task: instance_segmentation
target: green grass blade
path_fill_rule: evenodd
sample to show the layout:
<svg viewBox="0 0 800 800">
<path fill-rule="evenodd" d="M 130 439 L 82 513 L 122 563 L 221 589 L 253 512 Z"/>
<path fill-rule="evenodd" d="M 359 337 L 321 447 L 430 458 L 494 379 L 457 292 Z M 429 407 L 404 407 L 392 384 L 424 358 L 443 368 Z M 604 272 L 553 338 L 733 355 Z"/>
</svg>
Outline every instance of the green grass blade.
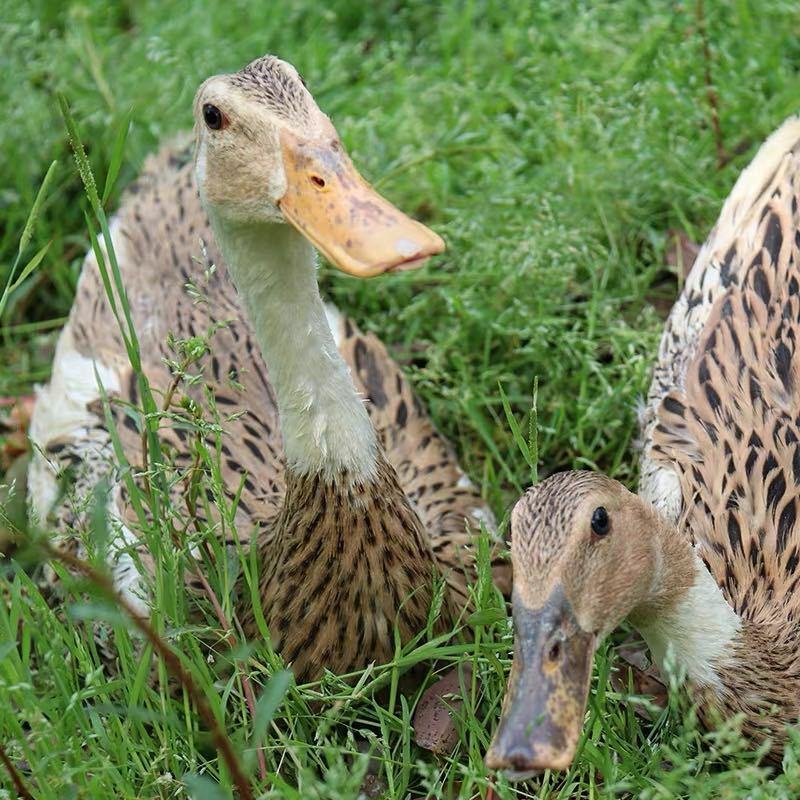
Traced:
<svg viewBox="0 0 800 800">
<path fill-rule="evenodd" d="M 52 241 L 42 247 L 31 259 L 22 270 L 17 278 L 12 283 L 8 282 L 0 299 L 0 319 L 5 310 L 8 300 L 13 292 L 22 285 L 25 280 L 33 273 L 40 264 L 51 247 Z M 9 279 L 12 277 L 10 273 Z"/>
<path fill-rule="evenodd" d="M 20 261 L 33 235 L 33 230 L 57 167 L 57 161 L 52 161 L 38 190 L 21 235 L 19 242 L 15 259 L 9 272 L 3 292 L 0 298 L 0 320 L 4 312 L 11 294 L 40 263 L 49 249 L 52 242 L 48 242 L 28 263 L 22 272 L 21 277 L 15 278 Z"/>
<path fill-rule="evenodd" d="M 101 206 L 93 173 L 73 117 L 66 99 L 60 92 L 57 96 L 60 109 L 66 125 L 70 144 L 80 177 L 94 213 L 98 215 L 101 210 Z"/>
<path fill-rule="evenodd" d="M 101 200 L 103 207 L 107 203 L 117 179 L 122 164 L 127 136 L 130 126 L 133 114 L 133 108 L 130 108 L 123 118 L 119 126 L 112 151 L 111 158 L 107 172 L 103 193 Z"/>
<path fill-rule="evenodd" d="M 514 414 L 507 396 L 501 384 L 497 385 L 506 419 L 511 430 L 513 439 L 522 455 L 532 472 L 535 472 L 535 463 L 532 459 L 532 455 L 529 444 L 523 435 L 522 430 Z"/>
<path fill-rule="evenodd" d="M 124 340 L 129 361 L 136 377 L 145 420 L 149 462 L 155 467 L 154 478 L 162 493 L 168 491 L 160 468 L 163 463 L 161 445 L 158 435 L 159 412 L 146 375 L 143 371 L 139 343 L 132 317 L 131 308 L 116 255 L 107 217 L 97 192 L 97 185 L 74 119 L 64 96 L 59 94 L 58 99 L 79 174 L 102 235 L 105 248 L 101 248 L 90 223 L 89 227 L 93 250 L 101 273 L 105 291 Z M 150 501 L 157 519 L 158 495 L 150 493 Z M 121 137 L 115 153 L 120 159 L 125 137 Z"/>
<path fill-rule="evenodd" d="M 36 196 L 21 236 L 18 249 L 18 260 L 27 247 L 33 234 L 33 229 L 38 219 L 41 207 L 46 197 L 51 181 L 53 180 L 58 162 L 55 159 L 50 165 L 41 184 Z"/>
<path fill-rule="evenodd" d="M 231 793 L 223 790 L 220 786 L 209 779 L 203 776 L 195 774 L 186 774 L 183 779 L 188 791 L 188 796 L 193 800 L 231 800 Z"/>
<path fill-rule="evenodd" d="M 257 702 L 251 742 L 254 749 L 247 754 L 246 765 L 252 770 L 252 764 L 255 760 L 255 748 L 261 747 L 266 733 L 267 727 L 274 717 L 277 711 L 294 679 L 293 673 L 287 670 L 281 670 L 271 677 L 268 684 L 262 691 L 262 695 Z"/>
<path fill-rule="evenodd" d="M 539 379 L 537 374 L 534 378 L 528 429 L 528 448 L 530 457 L 529 464 L 531 471 L 531 485 L 535 485 L 538 481 L 539 442 L 538 439 L 538 401 Z"/>
</svg>

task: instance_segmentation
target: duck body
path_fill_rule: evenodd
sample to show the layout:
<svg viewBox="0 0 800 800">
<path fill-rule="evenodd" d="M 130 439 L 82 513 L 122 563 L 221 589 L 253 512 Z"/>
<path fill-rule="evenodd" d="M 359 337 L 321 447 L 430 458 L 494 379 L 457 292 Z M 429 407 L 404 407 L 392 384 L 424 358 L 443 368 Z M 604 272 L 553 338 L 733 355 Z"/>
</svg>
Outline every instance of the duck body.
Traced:
<svg viewBox="0 0 800 800">
<path fill-rule="evenodd" d="M 112 225 L 113 244 L 130 303 L 145 371 L 158 404 L 174 385 L 175 352 L 168 342 L 210 336 L 210 348 L 191 367 L 202 380 L 186 382 L 181 392 L 207 410 L 211 394 L 221 427 L 206 443 L 217 452 L 225 498 L 208 497 L 191 512 L 228 545 L 258 546 L 261 570 L 258 593 L 273 642 L 302 679 L 317 676 L 324 667 L 343 673 L 392 656 L 395 626 L 406 640 L 425 628 L 437 576 L 447 584 L 441 624 L 450 624 L 466 602 L 475 534 L 494 519 L 479 493 L 459 468 L 451 447 L 436 431 L 409 384 L 382 344 L 318 296 L 315 254 L 306 237 L 341 248 L 332 257 L 351 273 L 370 267 L 364 254 L 372 247 L 383 265 L 383 238 L 372 246 L 370 236 L 403 235 L 402 247 L 411 249 L 429 234 L 376 196 L 370 228 L 354 226 L 345 244 L 318 227 L 329 223 L 312 196 L 310 213 L 292 187 L 293 173 L 308 162 L 325 177 L 314 174 L 333 205 L 339 183 L 347 201 L 356 207 L 368 189 L 346 159 L 330 122 L 319 112 L 292 67 L 267 56 L 235 74 L 208 80 L 197 95 L 195 142 L 170 145 L 146 164 L 142 178 L 128 191 Z M 96 376 L 110 397 L 125 458 L 141 478 L 143 459 L 140 421 L 125 408 L 139 406 L 139 390 L 93 254 L 88 255 L 67 326 L 59 339 L 50 383 L 39 391 L 30 433 L 37 451 L 28 479 L 33 517 L 54 527 L 65 546 L 80 552 L 87 532 L 89 499 L 102 477 L 109 481 L 108 505 L 115 535 L 110 564 L 117 588 L 148 613 L 145 573 L 154 569 L 117 468 Z M 176 394 L 158 434 L 176 476 L 171 482 L 173 511 L 184 508 L 185 478 L 195 457 L 191 416 Z M 249 634 L 257 635 L 256 614 L 245 591 L 239 613 Z M 282 205 L 256 194 L 266 185 L 282 184 Z M 57 477 L 72 465 L 73 488 L 60 495 Z M 207 125 L 212 102 L 225 110 L 219 128 Z M 318 163 L 306 151 L 322 142 L 333 152 Z M 236 509 L 232 527 L 214 508 L 222 503 Z M 264 139 L 249 157 L 236 148 L 251 145 L 261 135 Z M 307 132 L 307 138 L 287 155 L 286 144 Z"/>
<path fill-rule="evenodd" d="M 572 760 L 583 720 L 591 662 L 585 656 L 625 618 L 642 633 L 659 665 L 674 664 L 685 676 L 706 722 L 741 714 L 744 732 L 756 745 L 769 738 L 771 758 L 780 759 L 789 726 L 800 718 L 800 507 L 800 352 L 800 119 L 792 118 L 773 134 L 741 175 L 696 262 L 666 324 L 642 421 L 641 479 L 638 497 L 605 476 L 589 472 L 560 473 L 533 488 L 518 502 L 511 520 L 515 627 L 519 639 L 501 723 L 486 760 L 491 766 L 522 772 L 545 767 L 566 768 Z"/>
<path fill-rule="evenodd" d="M 646 445 L 642 455 L 640 495 L 655 505 L 686 535 L 738 620 L 737 631 L 717 660 L 718 681 L 704 702 L 727 716 L 743 713 L 745 732 L 756 742 L 769 735 L 779 756 L 787 725 L 800 719 L 800 455 L 800 217 L 800 119 L 791 119 L 772 135 L 737 183 L 708 242 L 699 254 L 680 299 L 667 322 L 645 417 Z"/>
</svg>

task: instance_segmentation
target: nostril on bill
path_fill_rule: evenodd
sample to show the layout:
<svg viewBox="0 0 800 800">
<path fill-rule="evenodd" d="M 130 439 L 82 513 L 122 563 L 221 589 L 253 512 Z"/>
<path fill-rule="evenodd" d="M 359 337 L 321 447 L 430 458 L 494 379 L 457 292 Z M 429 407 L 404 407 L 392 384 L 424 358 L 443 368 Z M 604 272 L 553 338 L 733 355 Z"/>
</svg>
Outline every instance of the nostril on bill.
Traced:
<svg viewBox="0 0 800 800">
<path fill-rule="evenodd" d="M 560 659 L 561 653 L 561 642 L 557 640 L 551 644 L 548 653 L 548 657 L 551 662 L 556 662 Z"/>
<path fill-rule="evenodd" d="M 534 759 L 532 749 L 528 742 L 521 738 L 515 737 L 506 744 L 502 740 L 491 747 L 488 756 L 491 768 L 498 769 L 508 769 L 516 771 L 529 770 Z"/>
<path fill-rule="evenodd" d="M 508 754 L 508 760 L 510 767 L 516 771 L 523 771 L 531 769 L 530 763 L 531 759 L 530 755 L 527 751 L 515 750 Z"/>
</svg>

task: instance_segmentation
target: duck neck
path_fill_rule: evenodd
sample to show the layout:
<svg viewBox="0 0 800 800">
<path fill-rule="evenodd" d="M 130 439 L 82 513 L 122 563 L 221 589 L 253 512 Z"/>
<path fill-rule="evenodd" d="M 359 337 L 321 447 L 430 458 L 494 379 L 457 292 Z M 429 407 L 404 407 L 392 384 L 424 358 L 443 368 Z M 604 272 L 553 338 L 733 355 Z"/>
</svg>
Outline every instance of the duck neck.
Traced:
<svg viewBox="0 0 800 800">
<path fill-rule="evenodd" d="M 376 438 L 363 401 L 356 391 L 346 364 L 340 355 L 318 289 L 315 252 L 310 244 L 289 225 L 276 223 L 254 225 L 228 222 L 211 214 L 212 225 L 263 354 L 276 395 L 288 470 L 300 475 L 320 474 L 330 479 L 345 472 L 351 480 L 370 481 L 376 472 L 377 447 Z"/>
<path fill-rule="evenodd" d="M 666 663 L 671 663 L 697 687 L 719 694 L 724 690 L 723 676 L 741 633 L 741 621 L 689 541 L 679 531 L 665 524 L 657 539 L 652 587 L 647 600 L 639 605 L 630 616 L 630 620 L 643 636 L 657 664 L 663 669 Z"/>
</svg>

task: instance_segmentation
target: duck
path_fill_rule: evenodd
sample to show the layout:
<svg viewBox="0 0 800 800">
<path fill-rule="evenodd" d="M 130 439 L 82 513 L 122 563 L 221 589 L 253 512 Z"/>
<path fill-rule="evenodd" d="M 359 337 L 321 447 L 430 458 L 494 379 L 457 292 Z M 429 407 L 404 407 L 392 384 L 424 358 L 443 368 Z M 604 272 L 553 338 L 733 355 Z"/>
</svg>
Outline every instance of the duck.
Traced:
<svg viewBox="0 0 800 800">
<path fill-rule="evenodd" d="M 196 91 L 193 136 L 170 142 L 146 162 L 142 176 L 127 190 L 110 227 L 111 244 L 127 294 L 145 373 L 155 397 L 166 404 L 157 435 L 175 470 L 170 505 L 181 510 L 193 456 L 189 407 L 207 407 L 211 396 L 220 432 L 208 434 L 206 445 L 218 454 L 224 497 L 210 495 L 189 514 L 205 521 L 223 549 L 257 550 L 257 585 L 239 592 L 236 609 L 246 636 L 258 638 L 266 625 L 271 642 L 300 681 L 317 679 L 324 670 L 344 674 L 394 658 L 397 632 L 404 644 L 426 628 L 438 586 L 442 585 L 438 627 L 453 626 L 468 603 L 478 537 L 483 526 L 492 532 L 498 581 L 511 574 L 490 507 L 459 465 L 452 447 L 437 431 L 412 386 L 382 342 L 320 296 L 316 250 L 342 272 L 361 279 L 419 267 L 444 250 L 443 239 L 380 196 L 357 172 L 329 118 L 322 112 L 294 66 L 267 54 L 236 72 L 208 77 Z M 116 588 L 144 616 L 150 614 L 148 582 L 158 555 L 148 550 L 121 472 L 127 463 L 140 484 L 147 479 L 140 415 L 141 390 L 104 289 L 95 251 L 85 259 L 71 313 L 57 343 L 50 382 L 38 390 L 30 430 L 35 454 L 27 478 L 32 517 L 55 532 L 59 546 L 83 555 L 91 516 L 89 499 L 102 490 L 113 533 L 107 561 Z M 182 392 L 175 392 L 175 341 L 203 343 Z M 69 471 L 69 490 L 60 486 Z M 125 459 L 114 452 L 118 440 Z"/>
<path fill-rule="evenodd" d="M 583 725 L 595 649 L 625 619 L 641 634 L 659 668 L 682 677 L 706 727 L 737 716 L 747 742 L 765 748 L 770 759 L 780 761 L 790 726 L 800 718 L 800 382 L 800 117 L 788 119 L 765 141 L 726 199 L 717 222 L 699 253 L 665 325 L 649 392 L 641 414 L 640 480 L 637 494 L 605 475 L 587 470 L 555 473 L 525 492 L 511 513 L 514 652 L 501 718 L 486 756 L 487 765 L 520 778 L 543 769 L 565 770 L 573 761 Z"/>
</svg>

